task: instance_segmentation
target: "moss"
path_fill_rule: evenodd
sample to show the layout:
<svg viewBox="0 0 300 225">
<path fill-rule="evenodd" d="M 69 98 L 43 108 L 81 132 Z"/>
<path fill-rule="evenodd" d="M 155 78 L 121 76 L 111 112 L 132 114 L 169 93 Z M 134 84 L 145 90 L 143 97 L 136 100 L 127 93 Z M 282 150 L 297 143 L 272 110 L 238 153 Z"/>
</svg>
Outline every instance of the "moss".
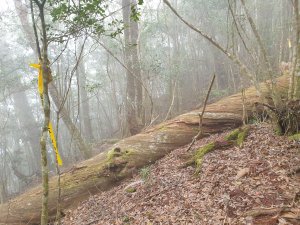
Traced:
<svg viewBox="0 0 300 225">
<path fill-rule="evenodd" d="M 128 224 L 132 219 L 132 218 L 128 216 L 124 216 L 123 219 L 123 223 L 124 223 Z"/>
<path fill-rule="evenodd" d="M 279 136 L 282 136 L 284 133 L 282 129 L 282 128 L 278 122 L 276 122 L 276 124 L 274 128 L 274 133 Z"/>
<path fill-rule="evenodd" d="M 243 146 L 243 143 L 249 132 L 249 126 L 245 126 L 241 128 L 238 128 L 229 133 L 224 139 L 226 141 L 235 141 L 238 146 L 241 147 Z"/>
<path fill-rule="evenodd" d="M 196 172 L 194 173 L 198 174 L 200 172 L 203 160 L 204 155 L 210 152 L 215 149 L 215 143 L 211 142 L 213 143 L 210 143 L 198 149 L 195 153 L 193 157 L 193 163 L 194 161 L 196 168 Z"/>
<path fill-rule="evenodd" d="M 108 150 L 107 156 L 107 158 L 106 156 L 108 162 L 110 162 L 115 159 L 118 158 L 122 157 L 124 158 L 129 156 L 133 154 L 135 150 L 131 149 L 122 150 L 118 147 L 113 149 L 109 151 Z"/>
<path fill-rule="evenodd" d="M 130 187 L 125 190 L 127 193 L 133 193 L 137 191 L 136 188 L 132 187 Z"/>
<path fill-rule="evenodd" d="M 246 139 L 247 136 L 249 132 L 249 126 L 246 126 L 242 128 L 238 135 L 236 142 L 239 147 L 242 147 L 245 139 Z"/>
<path fill-rule="evenodd" d="M 113 159 L 117 157 L 119 157 L 123 154 L 122 153 L 120 148 L 115 148 L 107 152 L 107 160 L 110 161 Z"/>
<path fill-rule="evenodd" d="M 293 135 L 292 135 L 287 138 L 290 140 L 300 141 L 300 133 L 298 133 Z"/>
<path fill-rule="evenodd" d="M 238 136 L 241 131 L 241 130 L 242 129 L 238 128 L 236 129 L 231 132 L 226 136 L 225 137 L 224 139 L 227 141 L 237 140 Z"/>
<path fill-rule="evenodd" d="M 130 161 L 130 156 L 136 152 L 132 149 L 122 149 L 118 147 L 115 148 L 107 152 L 106 158 L 106 162 L 104 166 L 104 173 L 113 173 L 113 176 L 116 178 L 121 178 L 124 176 L 123 171 L 124 171 L 126 175 L 126 167 Z M 124 170 L 125 168 L 125 172 Z"/>
<path fill-rule="evenodd" d="M 159 131 L 164 131 L 169 130 L 167 129 L 169 128 L 164 125 L 162 125 L 159 129 Z"/>
<path fill-rule="evenodd" d="M 151 173 L 150 167 L 148 166 L 146 166 L 144 167 L 139 170 L 139 174 L 142 180 L 144 181 L 148 181 Z"/>
</svg>

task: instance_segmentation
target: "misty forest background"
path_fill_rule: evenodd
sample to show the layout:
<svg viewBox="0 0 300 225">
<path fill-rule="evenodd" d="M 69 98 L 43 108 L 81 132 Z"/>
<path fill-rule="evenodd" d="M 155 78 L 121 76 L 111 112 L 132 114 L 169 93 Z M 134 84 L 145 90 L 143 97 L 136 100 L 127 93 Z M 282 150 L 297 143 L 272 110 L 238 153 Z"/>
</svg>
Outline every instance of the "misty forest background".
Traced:
<svg viewBox="0 0 300 225">
<path fill-rule="evenodd" d="M 207 91 L 212 75 L 216 74 L 216 80 L 209 101 L 214 101 L 265 79 L 267 75 L 262 53 L 245 13 L 245 8 L 239 0 L 174 0 L 170 1 L 173 6 L 184 19 L 209 35 L 228 51 L 235 54 L 255 76 L 252 81 L 245 76 L 241 76 L 240 69 L 222 52 L 181 21 L 162 1 L 148 0 L 141 5 L 134 1 L 124 0 L 122 1 L 109 1 L 98 26 L 91 26 L 74 27 L 73 18 L 64 18 L 48 4 L 46 8 L 49 37 L 49 56 L 53 79 L 49 87 L 51 102 L 51 120 L 57 134 L 58 146 L 65 168 L 69 168 L 76 163 L 89 158 L 119 139 L 133 135 L 148 127 L 200 106 Z M 29 63 L 37 63 L 35 40 L 28 1 L 14 0 L 9 1 L 1 0 L 0 19 L 0 138 L 0 204 L 41 180 L 40 146 L 39 142 L 43 118 L 40 96 L 37 91 L 37 70 L 29 67 Z M 296 47 L 294 0 L 277 0 L 261 1 L 246 1 L 246 7 L 250 12 L 265 48 L 274 75 L 278 76 L 290 69 Z M 55 158 L 50 140 L 48 140 L 48 156 L 50 173 L 55 174 Z M 91 24 L 98 19 L 91 16 Z"/>
</svg>

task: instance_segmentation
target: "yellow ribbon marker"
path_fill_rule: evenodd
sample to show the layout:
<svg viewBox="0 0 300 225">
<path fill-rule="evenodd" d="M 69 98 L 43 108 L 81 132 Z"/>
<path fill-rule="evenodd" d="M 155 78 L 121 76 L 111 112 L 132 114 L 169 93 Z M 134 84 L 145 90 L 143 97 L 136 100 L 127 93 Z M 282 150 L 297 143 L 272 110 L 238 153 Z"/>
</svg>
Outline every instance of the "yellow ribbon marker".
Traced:
<svg viewBox="0 0 300 225">
<path fill-rule="evenodd" d="M 43 75 L 42 71 L 41 66 L 40 64 L 30 64 L 30 67 L 37 69 L 38 69 L 38 90 L 41 96 L 42 94 L 43 96 Z"/>
<path fill-rule="evenodd" d="M 51 141 L 52 142 L 56 157 L 57 162 L 60 167 L 62 164 L 62 160 L 57 147 L 55 136 L 53 130 L 52 124 L 50 121 L 49 124 L 48 128 Z"/>
<path fill-rule="evenodd" d="M 52 124 L 53 123 L 49 122 L 48 129 L 50 137 L 53 147 L 56 157 L 57 162 L 60 167 L 62 164 L 62 160 L 58 150 L 56 141 L 55 136 L 53 130 Z M 39 64 L 30 64 L 30 67 L 37 69 L 38 69 L 38 90 L 43 102 L 43 97 L 42 99 L 43 93 L 43 75 L 41 67 L 41 66 L 40 62 Z"/>
</svg>

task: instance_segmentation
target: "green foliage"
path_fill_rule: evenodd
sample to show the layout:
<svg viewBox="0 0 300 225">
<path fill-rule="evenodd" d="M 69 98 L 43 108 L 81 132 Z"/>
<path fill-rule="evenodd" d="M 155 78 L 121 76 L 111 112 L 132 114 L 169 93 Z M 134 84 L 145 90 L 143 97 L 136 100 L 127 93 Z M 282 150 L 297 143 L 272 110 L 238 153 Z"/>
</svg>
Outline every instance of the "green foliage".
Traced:
<svg viewBox="0 0 300 225">
<path fill-rule="evenodd" d="M 90 34 L 97 35 L 105 34 L 113 37 L 122 32 L 123 28 L 121 26 L 122 21 L 118 19 L 113 19 L 109 15 L 109 0 L 86 0 L 82 1 L 50 0 L 49 3 L 51 8 L 51 12 L 50 12 L 53 22 L 59 23 L 64 25 L 64 30 L 66 30 L 69 35 L 77 36 L 88 33 Z M 63 40 L 59 40 L 62 42 Z"/>
<path fill-rule="evenodd" d="M 68 35 L 58 35 L 52 34 L 53 38 L 59 36 L 57 42 L 64 42 L 67 37 L 69 35 L 74 36 L 76 37 L 84 34 L 101 35 L 105 35 L 115 37 L 122 32 L 124 28 L 123 25 L 122 20 L 115 17 L 111 17 L 110 15 L 118 11 L 112 12 L 108 10 L 112 3 L 108 0 L 85 0 L 81 1 L 53 0 L 49 0 L 50 10 L 50 14 L 54 23 L 64 24 L 64 33 Z M 145 2 L 142 0 L 138 0 L 138 5 L 131 5 L 131 19 L 134 21 L 138 21 L 141 15 L 140 11 L 141 10 L 137 7 L 141 5 Z"/>
<path fill-rule="evenodd" d="M 100 83 L 94 83 L 92 84 L 86 84 L 86 91 L 90 93 L 92 93 L 98 90 L 100 89 L 98 88 L 102 87 L 102 84 Z"/>
<path fill-rule="evenodd" d="M 139 174 L 142 180 L 147 181 L 149 179 L 151 172 L 149 167 L 144 167 L 139 170 Z"/>
<path fill-rule="evenodd" d="M 136 22 L 140 20 L 139 19 L 141 15 L 137 7 L 135 6 L 131 6 L 131 15 L 130 16 L 132 20 Z"/>
</svg>

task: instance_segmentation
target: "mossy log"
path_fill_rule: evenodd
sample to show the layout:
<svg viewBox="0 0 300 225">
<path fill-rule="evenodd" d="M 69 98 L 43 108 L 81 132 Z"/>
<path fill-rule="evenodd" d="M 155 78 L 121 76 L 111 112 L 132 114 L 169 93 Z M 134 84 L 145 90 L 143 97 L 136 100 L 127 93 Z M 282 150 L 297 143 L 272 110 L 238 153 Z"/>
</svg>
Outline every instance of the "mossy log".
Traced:
<svg viewBox="0 0 300 225">
<path fill-rule="evenodd" d="M 185 166 L 194 165 L 196 168 L 195 174 L 198 174 L 201 170 L 203 159 L 204 156 L 208 153 L 214 150 L 218 149 L 222 149 L 231 147 L 234 145 L 238 145 L 236 146 L 242 147 L 244 141 L 248 134 L 250 127 L 248 126 L 245 126 L 235 129 L 226 136 L 223 141 L 217 141 L 209 143 L 197 149 L 191 158 L 185 165 Z"/>
<path fill-rule="evenodd" d="M 242 147 L 245 139 L 247 136 L 249 132 L 250 127 L 246 125 L 247 126 L 240 127 L 234 130 L 227 135 L 224 139 L 226 141 L 234 141 L 234 142 L 237 146 Z"/>
<path fill-rule="evenodd" d="M 216 142 L 212 142 L 205 145 L 196 150 L 189 164 L 194 164 L 196 168 L 195 173 L 195 174 L 199 174 L 201 170 L 203 159 L 206 154 L 217 149 L 222 149 L 230 147 L 234 145 L 234 142 L 232 141 L 214 141 Z"/>
<path fill-rule="evenodd" d="M 122 179 L 129 177 L 140 168 L 152 163 L 161 158 L 176 148 L 190 143 L 192 139 L 198 132 L 200 109 L 182 115 L 146 130 L 139 134 L 122 140 L 115 144 L 112 148 L 105 151 L 90 159 L 80 163 L 70 170 L 61 175 L 61 180 L 62 196 L 61 208 L 65 210 L 72 207 L 76 207 L 79 202 L 98 192 L 107 190 L 112 187 L 119 184 Z M 241 93 L 224 98 L 217 102 L 207 106 L 203 121 L 203 133 L 216 133 L 242 126 L 242 114 L 243 110 Z M 29 190 L 5 204 L 0 205 L 0 224 L 38 224 L 40 219 L 42 190 L 40 185 Z M 49 182 L 49 216 L 55 216 L 57 199 L 57 177 L 52 177 Z M 260 100 L 255 88 L 250 88 L 245 91 L 246 101 L 245 109 L 249 118 L 252 114 L 252 104 Z M 287 77 L 281 77 L 278 82 L 284 93 L 288 85 L 288 81 Z M 261 90 L 266 90 L 265 86 L 261 85 Z"/>
</svg>

